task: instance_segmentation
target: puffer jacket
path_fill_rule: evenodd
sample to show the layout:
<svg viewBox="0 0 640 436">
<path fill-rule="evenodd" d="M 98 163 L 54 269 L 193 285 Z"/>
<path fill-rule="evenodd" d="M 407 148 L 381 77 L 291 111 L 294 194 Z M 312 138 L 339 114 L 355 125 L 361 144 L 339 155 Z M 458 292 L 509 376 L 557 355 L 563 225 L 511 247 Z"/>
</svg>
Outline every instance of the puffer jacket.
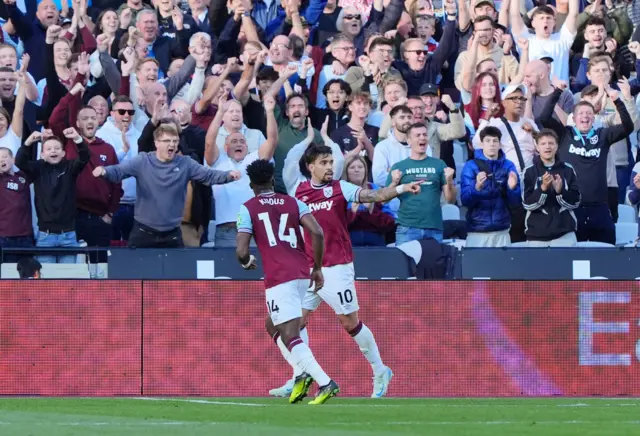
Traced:
<svg viewBox="0 0 640 436">
<path fill-rule="evenodd" d="M 513 163 L 505 158 L 504 153 L 500 149 L 498 159 L 494 160 L 487 159 L 481 150 L 475 150 L 474 159 L 466 163 L 462 171 L 461 188 L 461 200 L 463 205 L 468 208 L 466 219 L 468 232 L 491 232 L 505 230 L 511 226 L 511 218 L 508 205 L 515 205 L 521 202 L 521 196 L 520 179 L 514 189 L 509 189 L 508 184 L 509 173 L 514 172 L 518 178 L 518 171 Z M 476 190 L 476 178 L 478 173 L 485 170 L 478 166 L 477 159 L 485 163 L 480 166 L 486 166 L 489 170 L 484 186 L 480 191 Z"/>
</svg>

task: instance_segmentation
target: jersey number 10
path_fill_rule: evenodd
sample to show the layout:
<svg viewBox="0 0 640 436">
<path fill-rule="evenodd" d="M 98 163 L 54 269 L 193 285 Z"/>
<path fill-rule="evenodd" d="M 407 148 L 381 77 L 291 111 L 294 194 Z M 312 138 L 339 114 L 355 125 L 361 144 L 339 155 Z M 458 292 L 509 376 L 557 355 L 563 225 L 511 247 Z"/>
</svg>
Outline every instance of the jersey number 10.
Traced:
<svg viewBox="0 0 640 436">
<path fill-rule="evenodd" d="M 278 239 L 289 244 L 293 248 L 297 248 L 297 238 L 293 228 L 286 229 L 289 214 L 285 213 L 280 216 L 278 235 Z M 263 224 L 265 228 L 270 247 L 277 246 L 277 241 L 275 236 L 270 218 L 268 213 L 264 212 L 258 214 L 258 218 Z"/>
</svg>

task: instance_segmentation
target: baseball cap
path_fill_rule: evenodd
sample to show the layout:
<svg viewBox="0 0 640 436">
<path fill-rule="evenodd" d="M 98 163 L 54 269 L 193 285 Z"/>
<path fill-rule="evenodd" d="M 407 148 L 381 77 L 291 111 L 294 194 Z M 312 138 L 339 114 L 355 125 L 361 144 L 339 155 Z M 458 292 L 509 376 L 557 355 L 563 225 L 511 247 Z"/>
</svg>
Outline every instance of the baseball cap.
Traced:
<svg viewBox="0 0 640 436">
<path fill-rule="evenodd" d="M 543 53 L 539 59 L 548 64 L 550 64 L 554 62 L 554 60 L 552 56 L 547 53 Z"/>
<path fill-rule="evenodd" d="M 526 88 L 523 84 L 519 84 L 515 85 L 511 84 L 506 86 L 505 86 L 501 94 L 502 101 L 503 100 L 504 100 L 511 94 L 518 90 L 522 91 L 523 96 L 527 92 Z"/>
<path fill-rule="evenodd" d="M 474 7 L 475 8 L 476 8 L 484 4 L 488 4 L 494 8 L 494 10 L 496 9 L 495 4 L 496 3 L 492 0 L 481 0 L 477 2 L 476 3 Z"/>
<path fill-rule="evenodd" d="M 426 83 L 422 85 L 421 86 L 419 92 L 419 96 L 426 95 L 433 95 L 438 96 L 439 94 L 439 90 L 437 86 L 433 84 Z"/>
</svg>

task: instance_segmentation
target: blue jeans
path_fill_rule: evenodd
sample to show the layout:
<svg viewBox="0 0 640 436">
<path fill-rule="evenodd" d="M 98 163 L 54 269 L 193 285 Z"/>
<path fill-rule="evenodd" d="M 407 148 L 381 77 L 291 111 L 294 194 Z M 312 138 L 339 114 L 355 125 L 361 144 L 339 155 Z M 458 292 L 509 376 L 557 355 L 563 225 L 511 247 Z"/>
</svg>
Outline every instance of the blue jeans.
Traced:
<svg viewBox="0 0 640 436">
<path fill-rule="evenodd" d="M 396 232 L 396 246 L 408 242 L 413 241 L 417 241 L 432 238 L 438 241 L 438 242 L 442 242 L 443 238 L 443 233 L 441 230 L 431 229 L 424 229 L 407 227 L 398 225 Z"/>
<path fill-rule="evenodd" d="M 79 247 L 75 231 L 56 234 L 40 231 L 36 242 L 36 246 L 45 248 L 60 247 Z M 61 255 L 63 256 L 50 255 L 38 256 L 38 260 L 42 263 L 76 263 L 76 254 L 70 255 Z"/>
<path fill-rule="evenodd" d="M 25 248 L 34 246 L 33 240 L 33 236 L 19 236 L 15 237 L 0 237 L 0 247 L 5 248 Z M 21 257 L 33 255 L 30 253 L 25 253 L 23 254 L 4 254 L 2 259 L 0 259 L 0 262 L 14 263 L 18 261 Z"/>
</svg>

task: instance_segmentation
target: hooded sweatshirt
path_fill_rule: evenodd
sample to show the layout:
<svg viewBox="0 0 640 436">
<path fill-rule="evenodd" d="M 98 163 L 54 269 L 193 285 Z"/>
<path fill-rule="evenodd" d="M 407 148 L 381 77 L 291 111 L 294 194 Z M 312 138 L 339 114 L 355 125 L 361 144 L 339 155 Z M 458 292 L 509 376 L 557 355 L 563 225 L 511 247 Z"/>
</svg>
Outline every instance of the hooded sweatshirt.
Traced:
<svg viewBox="0 0 640 436">
<path fill-rule="evenodd" d="M 101 128 L 96 132 L 96 136 L 100 138 L 113 146 L 119 163 L 133 159 L 138 153 L 138 142 L 141 132 L 131 123 L 126 133 L 126 137 L 129 144 L 129 150 L 125 153 L 123 149 L 122 134 L 113 121 L 112 117 L 109 117 Z M 136 179 L 132 177 L 122 181 L 123 194 L 120 200 L 120 204 L 135 204 L 136 198 Z"/>
<path fill-rule="evenodd" d="M 104 179 L 94 177 L 92 173 L 96 167 L 103 166 L 117 165 L 119 163 L 114 147 L 97 137 L 88 145 L 90 158 L 88 163 L 80 173 L 77 179 L 76 188 L 77 208 L 84 211 L 101 216 L 103 216 L 108 213 L 114 213 L 118 210 L 122 193 L 122 188 L 121 183 L 113 184 Z M 78 149 L 76 144 L 72 140 L 67 140 L 65 147 L 66 155 L 67 159 L 72 160 L 78 158 Z"/>
</svg>

